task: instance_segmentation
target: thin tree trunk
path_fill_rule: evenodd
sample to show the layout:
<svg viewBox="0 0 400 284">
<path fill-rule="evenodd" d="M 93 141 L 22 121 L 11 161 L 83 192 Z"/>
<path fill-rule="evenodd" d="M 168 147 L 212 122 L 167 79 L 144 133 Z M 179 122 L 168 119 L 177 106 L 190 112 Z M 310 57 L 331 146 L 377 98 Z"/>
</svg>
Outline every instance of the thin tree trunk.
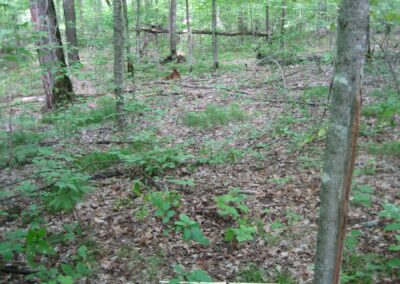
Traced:
<svg viewBox="0 0 400 284">
<path fill-rule="evenodd" d="M 270 5 L 269 1 L 271 0 L 266 0 L 266 4 L 265 9 L 266 7 L 265 13 L 266 11 L 265 18 L 266 34 L 266 39 L 269 43 L 270 41 Z"/>
<path fill-rule="evenodd" d="M 216 0 L 212 0 L 212 38 L 213 56 L 213 68 L 214 70 L 218 69 L 219 66 L 218 61 L 218 53 L 217 36 L 216 32 L 217 28 L 216 9 Z"/>
<path fill-rule="evenodd" d="M 121 128 L 124 126 L 123 103 L 123 92 L 124 70 L 124 61 L 123 57 L 124 39 L 124 34 L 122 16 L 122 0 L 113 0 L 113 30 L 114 52 L 114 90 L 117 102 L 116 103 L 116 110 L 118 126 Z"/>
<path fill-rule="evenodd" d="M 69 65 L 71 65 L 79 61 L 78 44 L 76 28 L 76 21 L 75 4 L 74 0 L 64 0 L 63 3 L 64 14 L 66 30 L 67 48 L 68 61 Z"/>
<path fill-rule="evenodd" d="M 136 54 L 139 59 L 141 58 L 140 49 L 140 38 L 141 20 L 140 22 L 141 16 L 141 0 L 136 0 Z"/>
<path fill-rule="evenodd" d="M 368 60 L 372 60 L 373 54 L 372 55 L 371 44 L 371 30 L 370 19 L 370 15 L 368 15 L 368 19 L 367 36 L 367 55 L 366 55 Z"/>
<path fill-rule="evenodd" d="M 186 19 L 188 34 L 188 56 L 189 68 L 189 72 L 192 72 L 193 66 L 193 40 L 191 26 L 190 15 L 190 11 L 189 0 L 186 0 Z"/>
<path fill-rule="evenodd" d="M 360 97 L 363 72 L 366 50 L 366 38 L 369 8 L 368 0 L 343 0 L 339 11 L 337 43 L 337 59 L 335 69 L 335 76 L 333 81 L 330 126 L 328 132 L 326 150 L 321 181 L 321 203 L 317 247 L 315 262 L 315 283 L 339 283 L 343 245 L 352 177 L 355 159 L 360 116 Z"/>
<path fill-rule="evenodd" d="M 122 0 L 123 7 L 124 25 L 125 36 L 126 42 L 127 70 L 128 72 L 131 76 L 133 79 L 134 73 L 133 63 L 132 60 L 131 47 L 129 27 L 128 13 L 127 0 Z"/>
<path fill-rule="evenodd" d="M 281 39 L 280 37 L 281 43 L 281 47 L 284 48 L 285 46 L 285 33 L 286 15 L 286 8 L 287 10 L 286 4 L 286 0 L 282 0 L 281 21 L 281 29 L 280 33 Z"/>
<path fill-rule="evenodd" d="M 53 0 L 30 0 L 30 9 L 32 21 L 34 23 L 36 31 L 41 34 L 36 44 L 37 45 L 38 57 L 40 65 L 44 72 L 42 79 L 46 97 L 46 102 L 45 109 L 48 110 L 61 104 L 66 101 L 71 101 L 74 97 L 72 84 L 70 79 L 65 73 L 66 63 L 62 46 L 61 35 L 58 26 L 56 12 Z"/>
<path fill-rule="evenodd" d="M 171 58 L 175 58 L 177 54 L 177 43 L 176 24 L 176 9 L 177 7 L 176 0 L 170 0 L 170 6 L 169 25 L 169 36 L 170 54 Z"/>
</svg>

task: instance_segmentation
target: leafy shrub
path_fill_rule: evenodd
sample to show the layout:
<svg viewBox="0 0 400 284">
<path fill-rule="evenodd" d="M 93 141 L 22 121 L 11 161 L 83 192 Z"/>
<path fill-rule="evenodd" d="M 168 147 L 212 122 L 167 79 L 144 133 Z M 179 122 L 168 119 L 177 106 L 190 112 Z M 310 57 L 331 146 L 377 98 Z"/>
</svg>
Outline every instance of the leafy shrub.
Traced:
<svg viewBox="0 0 400 284">
<path fill-rule="evenodd" d="M 395 123 L 394 119 L 395 115 L 400 115 L 400 96 L 396 90 L 390 89 L 385 89 L 380 92 L 376 90 L 372 95 L 380 97 L 384 100 L 371 104 L 363 108 L 362 114 L 367 117 L 376 117 L 378 120 L 378 124 L 391 124 L 393 127 Z"/>
</svg>

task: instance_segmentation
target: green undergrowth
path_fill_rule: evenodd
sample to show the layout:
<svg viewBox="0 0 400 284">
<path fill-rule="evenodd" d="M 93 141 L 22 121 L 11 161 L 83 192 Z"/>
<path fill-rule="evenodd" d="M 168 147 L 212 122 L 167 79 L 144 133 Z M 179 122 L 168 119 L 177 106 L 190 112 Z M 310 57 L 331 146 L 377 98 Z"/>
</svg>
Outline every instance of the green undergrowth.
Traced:
<svg viewBox="0 0 400 284">
<path fill-rule="evenodd" d="M 386 142 L 382 144 L 370 144 L 368 147 L 369 152 L 373 154 L 389 156 L 393 156 L 400 157 L 400 141 L 389 141 L 391 142 Z"/>
<path fill-rule="evenodd" d="M 394 119 L 395 116 L 400 114 L 400 93 L 399 95 L 395 89 L 385 88 L 381 90 L 376 90 L 370 95 L 378 100 L 367 106 L 363 107 L 362 112 L 363 116 L 368 117 L 373 117 L 377 119 L 377 124 L 380 125 L 385 124 L 389 124 L 395 126 L 396 123 Z"/>
<path fill-rule="evenodd" d="M 247 114 L 241 109 L 235 105 L 231 105 L 227 107 L 218 106 L 214 105 L 209 105 L 204 111 L 198 112 L 190 112 L 185 114 L 182 119 L 184 124 L 189 127 L 200 128 L 206 129 L 207 128 L 211 128 L 220 125 L 226 125 L 230 123 L 235 122 L 243 121 L 247 118 Z"/>
</svg>

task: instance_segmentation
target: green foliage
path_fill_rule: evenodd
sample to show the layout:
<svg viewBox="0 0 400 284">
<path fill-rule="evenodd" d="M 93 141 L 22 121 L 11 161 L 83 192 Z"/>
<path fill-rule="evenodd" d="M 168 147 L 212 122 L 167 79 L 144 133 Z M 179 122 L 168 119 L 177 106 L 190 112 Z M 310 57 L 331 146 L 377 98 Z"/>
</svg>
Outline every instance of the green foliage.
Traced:
<svg viewBox="0 0 400 284">
<path fill-rule="evenodd" d="M 378 144 L 370 144 L 368 148 L 369 148 L 369 151 L 373 154 L 385 155 L 390 156 L 400 156 L 400 141 L 390 141 L 392 142 L 387 142 L 380 145 Z"/>
<path fill-rule="evenodd" d="M 192 112 L 185 114 L 183 118 L 183 122 L 186 126 L 190 127 L 203 128 L 210 128 L 214 127 L 218 125 L 226 125 L 232 122 L 240 121 L 244 121 L 246 119 L 246 115 L 237 105 L 233 105 L 226 107 L 222 107 L 214 105 L 210 105 L 202 112 Z"/>
<path fill-rule="evenodd" d="M 107 152 L 95 151 L 88 153 L 77 159 L 76 158 L 75 164 L 79 167 L 88 172 L 95 172 L 109 167 L 115 164 L 116 163 L 120 162 L 117 152 L 112 150 Z"/>
<path fill-rule="evenodd" d="M 400 96 L 396 90 L 390 89 L 385 89 L 380 92 L 376 90 L 372 95 L 379 97 L 381 101 L 371 104 L 363 108 L 362 114 L 367 117 L 376 117 L 378 125 L 382 125 L 390 124 L 391 126 L 395 126 L 394 116 L 400 114 Z"/>
<path fill-rule="evenodd" d="M 228 192 L 229 193 L 215 198 L 216 205 L 218 209 L 218 214 L 224 217 L 228 216 L 236 220 L 240 217 L 240 213 L 246 213 L 250 210 L 244 203 L 248 196 L 240 192 L 240 188 L 234 188 Z"/>
<path fill-rule="evenodd" d="M 231 242 L 235 240 L 239 242 L 239 243 L 248 241 L 252 241 L 254 238 L 254 236 L 257 232 L 257 228 L 255 225 L 249 224 L 247 220 L 243 219 L 238 219 L 237 222 L 239 226 L 237 227 L 228 228 L 225 230 L 225 234 L 224 239 L 226 241 Z"/>
<path fill-rule="evenodd" d="M 206 271 L 199 269 L 194 270 L 189 272 L 185 270 L 182 266 L 178 265 L 175 265 L 174 268 L 176 276 L 168 282 L 170 283 L 168 284 L 178 284 L 182 282 L 187 281 L 190 283 L 197 282 L 213 282 L 213 280 L 208 274 Z"/>
<path fill-rule="evenodd" d="M 265 278 L 266 271 L 257 265 L 253 263 L 252 264 L 237 273 L 236 281 L 252 283 L 262 283 L 266 282 L 266 276 Z"/>
<path fill-rule="evenodd" d="M 302 96 L 305 100 L 316 99 L 323 99 L 327 97 L 329 93 L 329 88 L 326 86 L 316 86 L 314 87 L 310 87 L 305 90 Z"/>
<path fill-rule="evenodd" d="M 192 240 L 198 243 L 203 245 L 207 245 L 210 243 L 208 239 L 204 236 L 199 224 L 195 221 L 191 219 L 186 215 L 184 214 L 180 214 L 179 216 L 179 220 L 174 222 L 175 226 L 175 227 L 178 232 L 182 232 L 182 239 L 186 241 Z"/>
<path fill-rule="evenodd" d="M 147 194 L 146 199 L 156 208 L 155 215 L 156 217 L 161 218 L 164 224 L 168 223 L 172 217 L 176 215 L 176 209 L 180 207 L 180 201 L 181 197 L 180 194 L 174 191 L 168 191 L 164 192 L 155 192 Z"/>
<path fill-rule="evenodd" d="M 374 191 L 374 189 L 367 185 L 356 185 L 352 190 L 352 196 L 351 200 L 355 205 L 359 205 L 364 207 L 367 208 L 371 208 L 372 206 L 372 195 Z"/>
<path fill-rule="evenodd" d="M 384 227 L 385 231 L 391 232 L 395 232 L 394 233 L 395 242 L 394 243 L 390 245 L 388 249 L 391 251 L 400 251 L 400 206 L 393 204 L 388 203 L 383 205 L 384 210 L 382 210 L 379 214 L 380 217 L 386 218 L 390 220 L 391 222 Z M 390 259 L 389 265 L 393 267 L 393 268 L 400 269 L 400 258 L 395 258 L 391 260 Z"/>
</svg>

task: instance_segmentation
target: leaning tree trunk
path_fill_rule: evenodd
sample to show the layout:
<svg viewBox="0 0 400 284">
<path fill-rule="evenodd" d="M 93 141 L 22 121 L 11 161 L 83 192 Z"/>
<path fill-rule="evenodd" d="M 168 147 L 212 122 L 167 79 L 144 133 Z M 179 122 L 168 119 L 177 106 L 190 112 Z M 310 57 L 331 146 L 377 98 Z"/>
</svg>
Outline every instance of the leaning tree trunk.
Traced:
<svg viewBox="0 0 400 284">
<path fill-rule="evenodd" d="M 341 261 L 351 183 L 356 153 L 356 145 L 360 116 L 360 97 L 363 72 L 366 50 L 366 39 L 369 9 L 368 0 L 343 0 L 339 11 L 337 43 L 337 59 L 335 69 L 335 74 L 332 87 L 332 96 L 330 125 L 328 133 L 326 151 L 321 181 L 321 202 L 317 248 L 315 263 L 315 283 L 339 283 Z"/>
<path fill-rule="evenodd" d="M 176 23 L 176 13 L 177 5 L 176 0 L 170 0 L 170 6 L 169 25 L 169 36 L 170 54 L 171 58 L 175 58 L 177 54 L 177 42 Z"/>
<path fill-rule="evenodd" d="M 75 4 L 74 0 L 63 0 L 63 6 L 65 21 L 66 30 L 67 48 L 68 62 L 70 66 L 74 63 L 79 62 L 78 44 L 76 28 L 76 21 Z"/>
<path fill-rule="evenodd" d="M 281 15 L 281 29 L 280 33 L 281 47 L 284 48 L 285 46 L 285 33 L 286 15 L 286 11 L 287 9 L 286 4 L 286 0 L 282 0 Z"/>
<path fill-rule="evenodd" d="M 116 106 L 117 122 L 119 127 L 122 128 L 124 124 L 123 107 L 123 92 L 124 70 L 124 61 L 123 57 L 124 39 L 124 34 L 122 16 L 122 0 L 113 0 L 113 30 L 114 52 L 114 90 L 117 102 L 116 101 Z"/>
<path fill-rule="evenodd" d="M 31 17 L 37 32 L 40 33 L 37 43 L 38 58 L 40 65 L 44 72 L 42 79 L 46 97 L 46 102 L 45 109 L 48 110 L 61 104 L 66 101 L 71 101 L 74 97 L 72 84 L 70 79 L 65 72 L 66 64 L 62 46 L 61 35 L 58 26 L 55 8 L 53 0 L 30 0 L 30 7 Z"/>
<path fill-rule="evenodd" d="M 189 72 L 192 72 L 193 68 L 193 41 L 191 25 L 190 18 L 190 11 L 189 0 L 186 0 L 186 19 L 188 34 L 188 56 L 189 68 Z"/>
<path fill-rule="evenodd" d="M 217 29 L 217 25 L 216 8 L 216 0 L 212 0 L 212 38 L 213 58 L 213 68 L 214 70 L 218 69 L 219 66 L 218 61 L 218 53 L 217 36 L 217 32 L 216 34 Z"/>
<path fill-rule="evenodd" d="M 123 7 L 124 25 L 125 36 L 126 42 L 127 70 L 129 74 L 130 74 L 133 79 L 134 76 L 134 72 L 132 59 L 131 48 L 130 37 L 129 26 L 128 13 L 127 0 L 122 0 Z"/>
</svg>

